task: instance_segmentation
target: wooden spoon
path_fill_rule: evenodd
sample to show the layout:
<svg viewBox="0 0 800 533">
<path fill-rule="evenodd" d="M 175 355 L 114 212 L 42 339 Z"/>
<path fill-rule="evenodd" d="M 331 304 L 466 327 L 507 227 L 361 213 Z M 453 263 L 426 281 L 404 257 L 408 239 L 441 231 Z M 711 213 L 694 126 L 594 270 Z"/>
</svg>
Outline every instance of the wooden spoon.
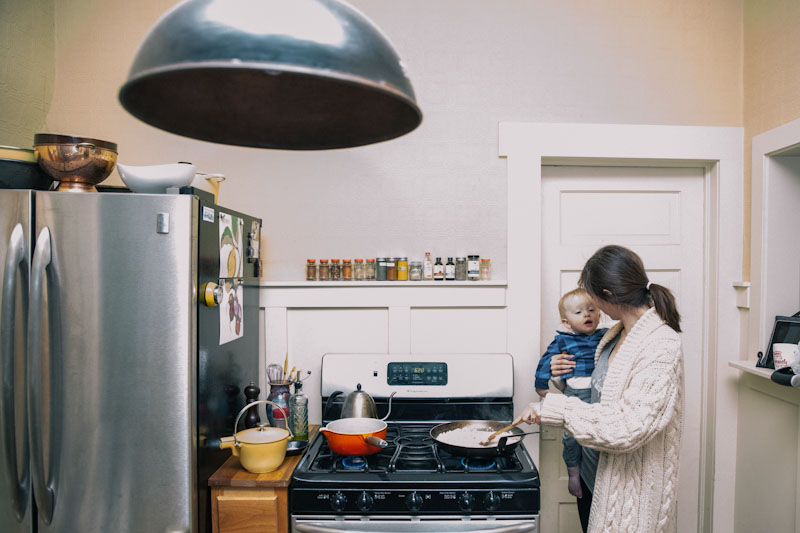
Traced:
<svg viewBox="0 0 800 533">
<path fill-rule="evenodd" d="M 516 420 L 509 425 L 508 425 L 493 433 L 488 437 L 486 441 L 480 442 L 481 446 L 485 446 L 489 444 L 494 438 L 503 433 L 515 427 L 521 423 L 522 419 L 521 418 Z"/>
</svg>

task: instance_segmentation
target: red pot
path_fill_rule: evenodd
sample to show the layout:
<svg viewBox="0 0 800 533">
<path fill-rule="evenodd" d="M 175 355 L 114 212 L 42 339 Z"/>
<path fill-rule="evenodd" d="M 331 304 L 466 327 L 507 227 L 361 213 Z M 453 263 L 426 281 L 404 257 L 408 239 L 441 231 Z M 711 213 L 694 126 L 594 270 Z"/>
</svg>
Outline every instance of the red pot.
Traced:
<svg viewBox="0 0 800 533">
<path fill-rule="evenodd" d="M 330 449 L 336 454 L 348 456 L 357 456 L 370 455 L 376 453 L 387 446 L 387 442 L 385 441 L 387 424 L 381 420 L 373 418 L 344 418 L 332 422 L 319 430 L 327 438 Z"/>
</svg>

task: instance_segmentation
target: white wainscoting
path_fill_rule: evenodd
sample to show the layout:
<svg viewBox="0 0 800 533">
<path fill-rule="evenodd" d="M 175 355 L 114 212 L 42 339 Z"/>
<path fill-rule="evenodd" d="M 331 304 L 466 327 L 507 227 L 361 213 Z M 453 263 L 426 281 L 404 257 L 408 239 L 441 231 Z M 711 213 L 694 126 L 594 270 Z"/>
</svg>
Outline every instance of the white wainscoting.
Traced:
<svg viewBox="0 0 800 533">
<path fill-rule="evenodd" d="M 265 370 L 267 364 L 276 363 L 283 365 L 288 352 L 288 366 L 312 372 L 305 381 L 303 389 L 309 398 L 309 421 L 317 425 L 321 421 L 320 366 L 322 355 L 328 352 L 377 353 L 396 354 L 423 353 L 495 353 L 508 351 L 508 328 L 505 281 L 475 282 L 265 282 L 260 284 L 260 304 L 262 321 L 260 384 L 264 398 L 268 388 Z M 476 369 L 475 379 L 480 379 L 480 369 Z"/>
</svg>

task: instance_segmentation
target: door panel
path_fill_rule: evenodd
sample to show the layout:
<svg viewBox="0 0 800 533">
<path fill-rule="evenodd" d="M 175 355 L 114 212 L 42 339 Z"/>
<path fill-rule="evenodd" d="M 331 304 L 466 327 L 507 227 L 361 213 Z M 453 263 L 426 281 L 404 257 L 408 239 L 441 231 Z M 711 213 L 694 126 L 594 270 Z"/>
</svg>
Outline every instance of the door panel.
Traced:
<svg viewBox="0 0 800 533">
<path fill-rule="evenodd" d="M 685 380 L 685 402 L 687 406 L 701 405 L 702 392 L 704 240 L 704 170 L 699 168 L 577 167 L 546 167 L 542 169 L 542 200 L 543 234 L 541 354 L 545 350 L 560 323 L 557 306 L 560 295 L 576 286 L 583 265 L 596 249 L 606 244 L 618 244 L 631 248 L 641 256 L 651 281 L 669 287 L 675 295 L 682 316 Z M 567 477 L 561 456 L 560 432 L 557 438 L 540 438 L 540 467 L 543 488 L 542 533 L 580 531 L 575 501 L 566 490 Z M 681 452 L 678 522 L 678 531 L 696 531 L 699 491 L 701 416 L 700 409 L 685 409 L 684 435 Z M 545 509 L 559 509 L 558 513 L 546 513 Z"/>
<path fill-rule="evenodd" d="M 31 503 L 25 397 L 25 326 L 27 318 L 27 298 L 31 251 L 30 242 L 30 219 L 32 192 L 4 190 L 0 192 L 0 280 L 0 358 L 0 383 L 2 398 L 0 402 L 0 523 L 2 530 L 11 533 L 26 533 L 32 530 Z"/>
<path fill-rule="evenodd" d="M 45 456 L 43 473 L 55 495 L 52 522 L 38 524 L 40 532 L 110 531 L 130 532 L 192 529 L 196 508 L 193 481 L 195 458 L 194 430 L 196 317 L 194 307 L 196 268 L 196 200 L 189 196 L 70 193 L 37 193 L 36 235 L 49 227 L 52 258 L 47 267 L 42 342 L 41 391 L 31 391 L 31 399 L 41 402 L 41 419 L 31 414 L 31 424 L 40 425 Z M 168 214 L 168 231 L 157 230 L 161 214 Z"/>
</svg>

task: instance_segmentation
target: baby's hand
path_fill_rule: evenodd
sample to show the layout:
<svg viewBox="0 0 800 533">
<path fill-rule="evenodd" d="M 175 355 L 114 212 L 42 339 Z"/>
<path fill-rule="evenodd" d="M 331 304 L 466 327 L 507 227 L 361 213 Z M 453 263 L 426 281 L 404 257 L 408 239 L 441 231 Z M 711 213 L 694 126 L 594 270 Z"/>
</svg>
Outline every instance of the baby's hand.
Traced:
<svg viewBox="0 0 800 533">
<path fill-rule="evenodd" d="M 576 365 L 576 362 L 572 360 L 576 356 L 562 352 L 561 354 L 557 354 L 552 357 L 550 362 L 551 368 L 551 375 L 556 376 L 560 376 L 568 373 L 572 371 Z"/>
</svg>

